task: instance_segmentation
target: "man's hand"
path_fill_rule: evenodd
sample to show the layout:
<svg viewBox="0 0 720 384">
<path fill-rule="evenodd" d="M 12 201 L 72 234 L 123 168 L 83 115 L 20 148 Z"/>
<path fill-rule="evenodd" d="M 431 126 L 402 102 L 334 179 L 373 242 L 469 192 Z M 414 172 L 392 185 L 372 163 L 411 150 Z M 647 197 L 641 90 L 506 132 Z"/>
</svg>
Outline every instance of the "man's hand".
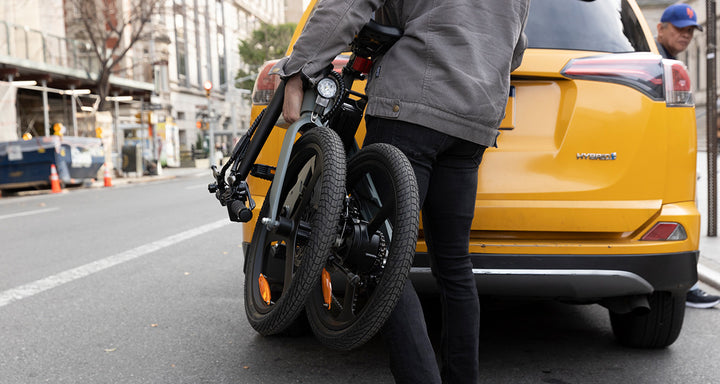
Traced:
<svg viewBox="0 0 720 384">
<path fill-rule="evenodd" d="M 285 86 L 283 110 L 283 117 L 286 122 L 290 124 L 296 121 L 300 118 L 300 111 L 303 99 L 303 82 L 300 74 L 296 74 L 287 80 Z"/>
</svg>

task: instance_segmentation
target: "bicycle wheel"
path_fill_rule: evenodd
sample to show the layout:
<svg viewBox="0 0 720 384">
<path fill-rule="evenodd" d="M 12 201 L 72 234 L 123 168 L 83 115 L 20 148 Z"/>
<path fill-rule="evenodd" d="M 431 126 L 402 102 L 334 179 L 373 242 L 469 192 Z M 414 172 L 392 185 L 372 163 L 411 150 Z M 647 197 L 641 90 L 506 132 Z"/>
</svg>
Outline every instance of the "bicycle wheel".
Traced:
<svg viewBox="0 0 720 384">
<path fill-rule="evenodd" d="M 270 228 L 261 222 L 260 218 L 266 217 L 269 211 L 269 198 L 264 201 L 246 258 L 245 275 L 245 305 L 248 321 L 255 330 L 264 335 L 276 334 L 288 328 L 301 312 L 308 295 L 318 280 L 336 237 L 336 229 L 340 219 L 344 196 L 345 168 L 345 155 L 341 141 L 335 132 L 326 128 L 314 128 L 299 138 L 293 147 L 283 187 L 280 193 L 279 227 Z"/>
<path fill-rule="evenodd" d="M 399 299 L 411 267 L 417 239 L 419 219 L 419 198 L 414 172 L 408 160 L 400 150 L 389 144 L 374 144 L 365 147 L 349 160 L 347 171 L 347 194 L 339 238 L 343 240 L 328 261 L 321 280 L 311 294 L 306 304 L 306 310 L 310 324 L 317 338 L 325 345 L 340 350 L 348 350 L 361 346 L 376 334 L 384 324 Z"/>
</svg>

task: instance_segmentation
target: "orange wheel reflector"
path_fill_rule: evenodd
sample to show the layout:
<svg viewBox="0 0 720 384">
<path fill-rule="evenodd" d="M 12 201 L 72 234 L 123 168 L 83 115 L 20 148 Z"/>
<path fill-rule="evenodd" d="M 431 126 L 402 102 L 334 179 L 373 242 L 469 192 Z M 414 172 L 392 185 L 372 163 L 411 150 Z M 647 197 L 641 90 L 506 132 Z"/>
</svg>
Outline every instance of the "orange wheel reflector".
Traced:
<svg viewBox="0 0 720 384">
<path fill-rule="evenodd" d="M 331 278 L 329 272 L 323 267 L 322 276 L 322 286 L 323 296 L 324 302 L 328 310 L 331 308 L 332 296 L 332 287 Z"/>
<path fill-rule="evenodd" d="M 261 296 L 267 305 L 271 305 L 271 294 L 269 285 L 266 278 L 263 274 L 260 274 L 258 279 Z"/>
</svg>

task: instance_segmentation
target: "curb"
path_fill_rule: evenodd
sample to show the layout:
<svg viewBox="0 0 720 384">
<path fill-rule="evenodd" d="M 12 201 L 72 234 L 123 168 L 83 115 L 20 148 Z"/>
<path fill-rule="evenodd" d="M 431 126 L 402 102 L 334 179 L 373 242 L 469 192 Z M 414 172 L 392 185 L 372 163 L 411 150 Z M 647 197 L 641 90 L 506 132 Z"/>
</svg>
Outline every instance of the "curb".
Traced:
<svg viewBox="0 0 720 384">
<path fill-rule="evenodd" d="M 702 264 L 697 264 L 698 279 L 702 282 L 716 289 L 720 290 L 720 273 Z"/>
<path fill-rule="evenodd" d="M 138 177 L 124 177 L 112 178 L 113 185 L 107 188 L 103 179 L 95 179 L 86 185 L 76 186 L 69 188 L 63 188 L 60 193 L 69 193 L 74 190 L 93 189 L 114 188 L 120 186 L 170 180 L 191 176 L 195 174 L 192 170 L 187 172 L 163 174 L 164 175 L 150 175 Z M 48 195 L 52 193 L 50 189 L 39 189 L 37 190 L 31 190 L 21 191 L 16 194 L 4 196 L 0 195 L 0 199 L 10 198 L 13 196 L 19 196 L 17 197 L 27 196 Z M 201 168 L 187 168 L 189 169 L 203 171 Z M 208 168 L 208 176 L 210 171 Z"/>
</svg>

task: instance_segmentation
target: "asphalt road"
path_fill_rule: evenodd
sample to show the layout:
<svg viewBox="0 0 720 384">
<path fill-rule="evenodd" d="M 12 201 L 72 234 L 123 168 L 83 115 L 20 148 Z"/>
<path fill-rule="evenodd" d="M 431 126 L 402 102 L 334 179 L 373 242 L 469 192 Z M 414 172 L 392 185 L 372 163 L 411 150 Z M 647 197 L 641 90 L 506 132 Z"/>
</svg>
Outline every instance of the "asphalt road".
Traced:
<svg viewBox="0 0 720 384">
<path fill-rule="evenodd" d="M 378 337 L 357 351 L 337 352 L 323 347 L 310 335 L 295 337 L 260 337 L 250 327 L 245 318 L 242 295 L 242 242 L 239 225 L 228 221 L 224 209 L 204 190 L 209 178 L 190 176 L 174 180 L 101 189 L 76 190 L 58 195 L 0 198 L 0 383 L 375 383 L 392 383 L 382 342 Z M 671 348 L 649 351 L 624 348 L 614 343 L 606 310 L 597 305 L 571 306 L 558 303 L 484 299 L 480 359 L 483 383 L 720 383 L 720 331 L 720 309 L 687 309 L 684 331 Z M 433 337 L 437 339 L 437 317 L 428 317 Z M 437 309 L 433 298 L 427 300 L 429 313 Z"/>
</svg>

